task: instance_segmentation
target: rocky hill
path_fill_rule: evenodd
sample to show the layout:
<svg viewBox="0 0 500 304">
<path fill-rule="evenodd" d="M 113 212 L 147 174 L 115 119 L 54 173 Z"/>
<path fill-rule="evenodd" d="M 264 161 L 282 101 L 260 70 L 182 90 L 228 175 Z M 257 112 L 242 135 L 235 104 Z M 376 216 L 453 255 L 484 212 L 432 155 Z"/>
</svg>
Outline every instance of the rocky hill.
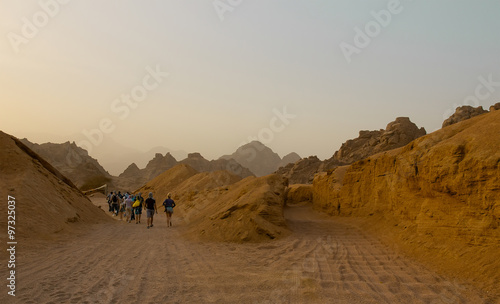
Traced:
<svg viewBox="0 0 500 304">
<path fill-rule="evenodd" d="M 255 175 L 248 169 L 231 159 L 220 159 L 208 161 L 199 153 L 190 153 L 187 158 L 179 162 L 181 163 L 189 165 L 199 172 L 211 172 L 215 171 L 226 170 L 233 174 L 240 176 L 242 178 L 244 178 Z"/>
<path fill-rule="evenodd" d="M 79 188 L 85 190 L 101 186 L 111 181 L 111 175 L 101 166 L 97 160 L 89 156 L 86 150 L 79 147 L 74 143 L 67 142 L 60 144 L 51 143 L 35 144 L 26 139 L 21 139 L 23 143 L 47 161 L 60 172 L 67 177 Z"/>
<path fill-rule="evenodd" d="M 339 150 L 329 160 L 321 161 L 315 156 L 302 159 L 279 169 L 276 173 L 280 174 L 289 179 L 290 184 L 308 184 L 312 183 L 315 174 L 340 166 L 348 164 L 364 159 L 372 155 L 404 146 L 416 139 L 426 134 L 425 128 L 419 128 L 406 117 L 400 117 L 388 124 L 385 130 L 383 129 L 371 131 L 360 131 L 358 138 L 349 140 L 342 144 Z"/>
<path fill-rule="evenodd" d="M 320 160 L 317 156 L 311 156 L 287 165 L 278 169 L 275 173 L 283 176 L 288 179 L 290 184 L 312 184 L 315 174 L 319 173 L 324 171 L 325 162 Z"/>
<path fill-rule="evenodd" d="M 171 169 L 180 164 L 187 165 L 198 172 L 211 172 L 225 170 L 242 178 L 248 177 L 253 175 L 248 169 L 244 168 L 233 160 L 229 160 L 221 159 L 209 161 L 204 158 L 200 153 L 190 153 L 187 158 L 179 162 L 169 153 L 164 156 L 158 153 L 153 158 L 144 169 L 139 169 L 135 163 L 131 164 L 119 177 L 113 179 L 115 185 L 118 185 L 118 188 L 131 191 L 137 189 L 166 171 Z"/>
<path fill-rule="evenodd" d="M 40 239 L 44 240 L 56 237 L 63 232 L 70 232 L 74 226 L 80 223 L 98 223 L 105 222 L 110 220 L 103 211 L 94 206 L 74 185 L 71 181 L 44 159 L 16 138 L 0 131 L 0 141 L 2 148 L 0 152 L 0 186 L 5 196 L 5 203 L 0 205 L 0 212 L 7 215 L 7 195 L 15 197 L 16 205 L 16 213 L 20 215 L 20 220 L 16 222 L 16 236 L 20 239 L 28 238 L 32 240 Z M 0 225 L 6 227 L 7 216 L 0 217 Z M 3 233 L 0 238 L 2 242 L 6 241 L 7 233 Z M 23 248 L 30 245 L 31 241 L 27 243 L 23 241 Z"/>
<path fill-rule="evenodd" d="M 332 163 L 336 165 L 346 165 L 366 158 L 372 155 L 404 146 L 416 139 L 426 134 L 425 128 L 419 128 L 407 117 L 398 117 L 396 120 L 388 124 L 385 130 L 365 131 L 360 131 L 358 138 L 346 141 L 327 163 Z"/>
<path fill-rule="evenodd" d="M 448 126 L 471 118 L 488 112 L 487 110 L 484 110 L 482 106 L 475 108 L 471 106 L 463 106 L 457 108 L 454 114 L 444 121 L 442 125 L 443 128 Z"/>
<path fill-rule="evenodd" d="M 284 156 L 278 166 L 278 168 L 284 167 L 290 164 L 293 164 L 301 159 L 301 158 L 297 153 L 293 152 Z"/>
<path fill-rule="evenodd" d="M 313 184 L 313 203 L 316 208 L 334 215 L 372 218 L 384 225 L 394 236 L 393 242 L 404 248 L 406 252 L 448 274 L 471 279 L 484 290 L 498 290 L 500 277 L 500 193 L 500 111 L 495 111 L 454 124 L 418 139 L 405 147 L 377 154 L 348 166 L 341 167 L 317 175 Z"/>
<path fill-rule="evenodd" d="M 233 159 L 243 167 L 248 169 L 257 176 L 264 176 L 272 173 L 282 166 L 285 166 L 289 163 L 299 160 L 301 158 L 295 153 L 290 153 L 282 159 L 279 155 L 260 142 L 256 141 L 253 141 L 240 147 L 231 155 L 224 155 L 219 159 L 227 159 L 225 160 Z"/>
</svg>

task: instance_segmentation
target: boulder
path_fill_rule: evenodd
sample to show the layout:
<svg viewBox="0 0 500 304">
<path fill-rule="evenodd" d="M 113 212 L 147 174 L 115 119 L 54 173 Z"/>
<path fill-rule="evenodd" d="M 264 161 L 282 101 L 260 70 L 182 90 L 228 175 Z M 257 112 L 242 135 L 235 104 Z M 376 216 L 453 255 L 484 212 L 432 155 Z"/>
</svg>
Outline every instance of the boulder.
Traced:
<svg viewBox="0 0 500 304">
<path fill-rule="evenodd" d="M 461 106 L 456 109 L 455 113 L 443 122 L 442 126 L 443 128 L 454 124 L 471 118 L 488 112 L 488 111 L 484 110 L 482 106 L 475 108 L 471 106 Z"/>
</svg>

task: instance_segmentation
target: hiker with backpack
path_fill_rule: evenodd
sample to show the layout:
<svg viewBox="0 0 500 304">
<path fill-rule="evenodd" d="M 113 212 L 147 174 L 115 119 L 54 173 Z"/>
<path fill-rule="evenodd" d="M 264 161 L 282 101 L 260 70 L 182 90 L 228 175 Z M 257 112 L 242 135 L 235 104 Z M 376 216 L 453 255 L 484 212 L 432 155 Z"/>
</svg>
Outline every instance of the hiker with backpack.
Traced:
<svg viewBox="0 0 500 304">
<path fill-rule="evenodd" d="M 167 196 L 167 198 L 163 203 L 164 208 L 165 206 L 165 212 L 167 220 L 167 227 L 173 226 L 172 225 L 171 218 L 173 213 L 173 209 L 176 205 L 174 201 L 174 200 L 171 199 L 171 194 L 170 192 Z"/>
<path fill-rule="evenodd" d="M 141 216 L 142 212 L 142 207 L 144 203 L 144 199 L 141 192 L 139 192 L 135 199 L 135 201 L 133 205 L 134 210 L 133 211 L 135 214 L 135 218 L 136 224 L 140 223 Z"/>
</svg>

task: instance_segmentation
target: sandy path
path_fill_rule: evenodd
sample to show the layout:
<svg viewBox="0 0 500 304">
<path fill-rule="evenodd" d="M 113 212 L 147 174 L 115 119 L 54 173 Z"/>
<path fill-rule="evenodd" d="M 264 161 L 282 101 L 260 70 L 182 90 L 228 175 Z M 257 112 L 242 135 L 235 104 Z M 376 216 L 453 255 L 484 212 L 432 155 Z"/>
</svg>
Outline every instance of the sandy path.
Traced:
<svg viewBox="0 0 500 304">
<path fill-rule="evenodd" d="M 188 242 L 180 236 L 185 228 L 181 219 L 174 218 L 174 227 L 167 228 L 163 213 L 157 215 L 154 229 L 146 229 L 145 219 L 139 225 L 120 222 L 94 226 L 92 230 L 77 238 L 25 255 L 19 266 L 19 283 L 17 301 L 21 303 L 487 303 L 474 291 L 448 281 L 416 264 L 389 251 L 380 242 L 347 223 L 335 221 L 304 207 L 287 208 L 286 216 L 294 233 L 285 239 L 261 244 L 226 244 Z"/>
</svg>

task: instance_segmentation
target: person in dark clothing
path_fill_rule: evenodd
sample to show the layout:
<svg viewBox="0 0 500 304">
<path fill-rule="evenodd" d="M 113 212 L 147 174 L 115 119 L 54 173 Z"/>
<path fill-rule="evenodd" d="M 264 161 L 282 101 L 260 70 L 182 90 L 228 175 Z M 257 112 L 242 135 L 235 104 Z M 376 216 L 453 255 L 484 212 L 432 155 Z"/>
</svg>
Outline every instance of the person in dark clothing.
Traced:
<svg viewBox="0 0 500 304">
<path fill-rule="evenodd" d="M 151 191 L 149 194 L 149 197 L 146 199 L 144 203 L 147 215 L 147 228 L 153 227 L 153 218 L 155 213 L 157 213 L 156 201 L 155 200 L 153 197 L 153 193 Z"/>
<path fill-rule="evenodd" d="M 118 216 L 119 212 L 119 208 L 121 201 L 121 200 L 117 194 L 116 195 L 116 191 L 112 196 L 111 199 L 111 204 L 112 208 L 113 216 Z"/>
<path fill-rule="evenodd" d="M 171 194 L 169 193 L 166 200 L 163 203 L 164 208 L 165 206 L 165 212 L 167 220 L 167 227 L 173 226 L 172 225 L 171 218 L 173 213 L 173 209 L 176 205 L 174 201 L 171 198 Z"/>
</svg>

